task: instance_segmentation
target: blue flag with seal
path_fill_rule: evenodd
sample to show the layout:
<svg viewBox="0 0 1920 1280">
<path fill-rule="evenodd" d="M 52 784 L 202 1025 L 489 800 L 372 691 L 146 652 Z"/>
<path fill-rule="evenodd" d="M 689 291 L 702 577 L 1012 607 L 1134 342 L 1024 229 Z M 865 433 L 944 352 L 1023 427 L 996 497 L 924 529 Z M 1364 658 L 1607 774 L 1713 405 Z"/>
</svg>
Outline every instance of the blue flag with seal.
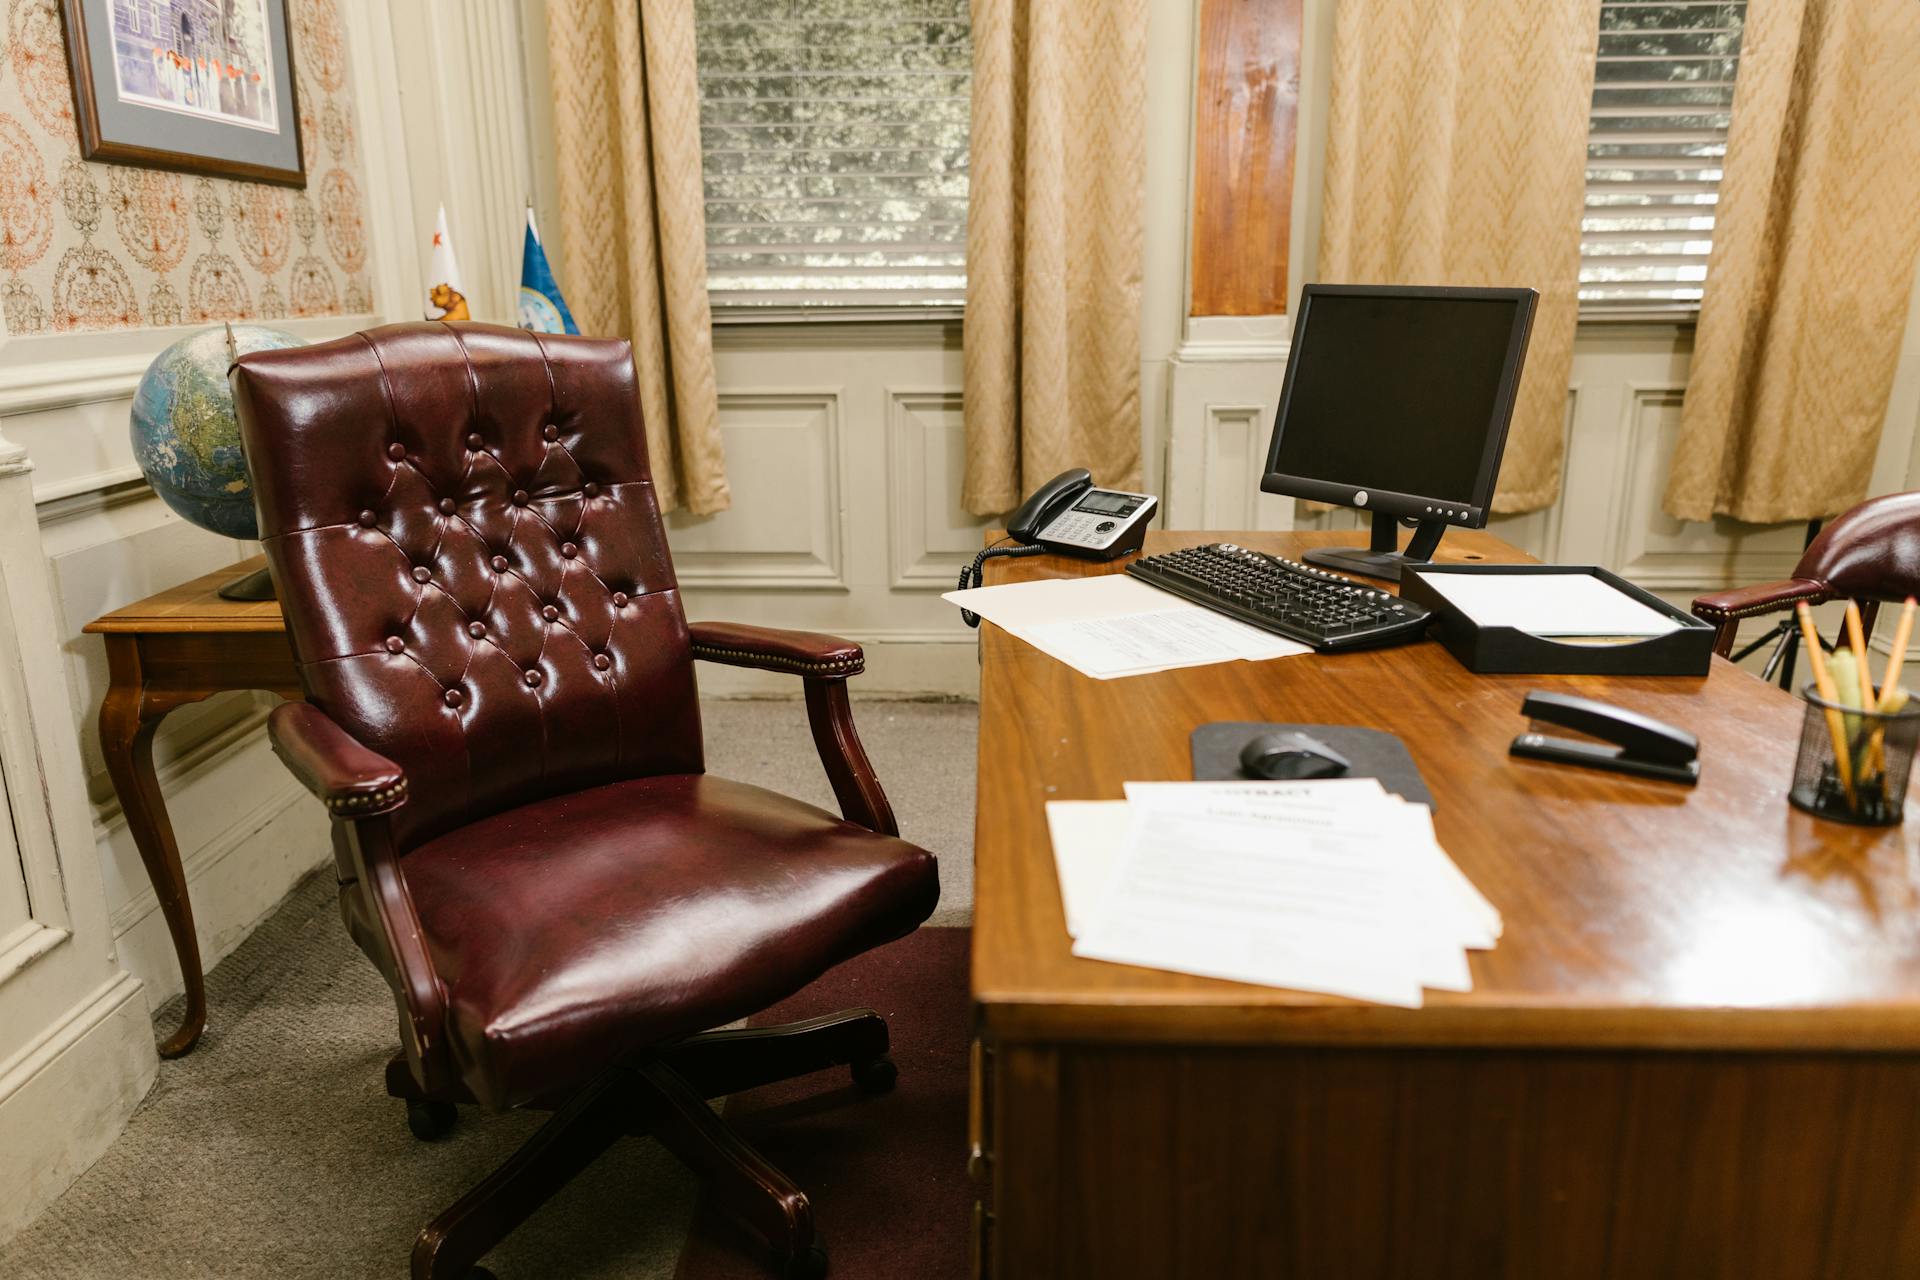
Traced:
<svg viewBox="0 0 1920 1280">
<path fill-rule="evenodd" d="M 529 207 L 523 247 L 522 278 L 519 290 L 517 313 L 519 327 L 535 332 L 576 334 L 580 332 L 565 301 L 538 236 L 533 211 Z"/>
</svg>

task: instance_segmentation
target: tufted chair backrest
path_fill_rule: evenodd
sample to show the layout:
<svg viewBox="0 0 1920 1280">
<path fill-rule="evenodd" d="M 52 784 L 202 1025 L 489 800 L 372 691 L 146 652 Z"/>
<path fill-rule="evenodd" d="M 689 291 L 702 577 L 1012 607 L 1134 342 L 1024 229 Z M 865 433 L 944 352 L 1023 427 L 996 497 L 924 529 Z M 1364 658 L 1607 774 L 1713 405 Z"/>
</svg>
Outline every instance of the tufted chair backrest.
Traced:
<svg viewBox="0 0 1920 1280">
<path fill-rule="evenodd" d="M 1832 520 L 1807 548 L 1792 576 L 1821 583 L 1840 596 L 1864 600 L 1901 601 L 1920 592 L 1920 491 L 1885 495 L 1865 501 Z"/>
<path fill-rule="evenodd" d="M 701 736 L 686 625 L 648 467 L 630 352 L 626 342 L 544 335 L 490 325 L 414 323 L 388 326 L 316 346 L 246 354 L 231 375 L 267 553 L 307 698 L 361 742 L 406 770 L 409 798 L 393 817 L 402 851 L 461 824 L 531 801 L 634 776 L 702 770 Z"/>
</svg>

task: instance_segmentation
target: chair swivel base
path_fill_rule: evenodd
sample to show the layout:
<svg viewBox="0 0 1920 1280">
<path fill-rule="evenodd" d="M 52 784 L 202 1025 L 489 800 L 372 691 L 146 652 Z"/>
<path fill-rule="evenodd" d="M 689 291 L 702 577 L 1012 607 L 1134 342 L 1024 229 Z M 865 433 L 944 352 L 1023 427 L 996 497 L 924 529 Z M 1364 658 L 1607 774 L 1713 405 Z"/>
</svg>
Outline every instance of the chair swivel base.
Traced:
<svg viewBox="0 0 1920 1280">
<path fill-rule="evenodd" d="M 563 1097 L 539 1100 L 529 1105 L 555 1114 L 513 1156 L 422 1230 L 412 1251 L 412 1280 L 471 1280 L 488 1274 L 476 1266 L 480 1258 L 622 1136 L 652 1136 L 700 1177 L 723 1205 L 767 1243 L 778 1276 L 809 1280 L 826 1275 L 826 1256 L 815 1230 L 809 1200 L 787 1177 L 724 1125 L 705 1100 L 836 1066 L 850 1066 L 854 1083 L 864 1094 L 887 1092 L 896 1080 L 885 1020 L 873 1010 L 851 1010 L 781 1026 L 711 1032 L 689 1038 L 617 1067 Z M 408 1126 L 423 1140 L 443 1136 L 454 1124 L 453 1103 L 474 1101 L 463 1095 L 429 1097 L 418 1088 L 402 1056 L 396 1055 L 387 1068 L 388 1092 L 408 1103 Z"/>
</svg>

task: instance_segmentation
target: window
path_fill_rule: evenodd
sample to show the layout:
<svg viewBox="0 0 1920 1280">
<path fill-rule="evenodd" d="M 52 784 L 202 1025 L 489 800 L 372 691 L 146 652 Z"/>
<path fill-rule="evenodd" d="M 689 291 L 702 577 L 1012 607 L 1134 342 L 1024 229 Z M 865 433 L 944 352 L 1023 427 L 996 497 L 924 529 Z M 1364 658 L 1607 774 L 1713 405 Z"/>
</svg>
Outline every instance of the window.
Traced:
<svg viewBox="0 0 1920 1280">
<path fill-rule="evenodd" d="M 1699 0 L 1650 3 L 1645 0 L 1602 0 L 1597 71 L 1590 125 L 1580 293 L 1583 314 L 1694 311 L 1698 307 L 1709 254 L 1746 8 L 1745 0 Z"/>
<path fill-rule="evenodd" d="M 955 305 L 963 300 L 970 80 L 969 0 L 696 0 L 710 298 L 717 309 L 819 306 Z"/>
</svg>

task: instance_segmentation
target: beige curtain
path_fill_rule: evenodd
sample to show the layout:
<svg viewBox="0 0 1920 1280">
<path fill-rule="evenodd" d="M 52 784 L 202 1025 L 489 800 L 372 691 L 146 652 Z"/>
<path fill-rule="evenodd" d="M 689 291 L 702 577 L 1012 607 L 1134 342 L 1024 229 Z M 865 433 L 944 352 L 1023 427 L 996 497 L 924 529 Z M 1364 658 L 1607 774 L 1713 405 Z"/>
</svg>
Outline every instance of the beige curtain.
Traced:
<svg viewBox="0 0 1920 1280">
<path fill-rule="evenodd" d="M 1100 483 L 1135 489 L 1141 484 L 1140 341 L 1146 6 L 1144 0 L 972 0 L 973 69 L 966 314 L 964 330 L 966 464 L 961 501 L 968 511 L 983 515 L 1008 511 L 1030 490 L 1064 469 L 1086 465 Z"/>
<path fill-rule="evenodd" d="M 1318 277 L 1322 282 L 1526 286 L 1539 290 L 1540 299 L 1493 506 L 1503 513 L 1549 506 L 1558 497 L 1577 297 L 1586 140 L 1597 49 L 1599 0 L 1541 0 L 1531 3 L 1494 3 L 1489 0 L 1346 0 L 1337 8 Z"/>
<path fill-rule="evenodd" d="M 1718 512 L 1752 522 L 1798 521 L 1835 514 L 1864 498 L 1903 335 L 1920 236 L 1920 0 L 1767 0 L 1749 5 L 1711 256 L 1665 507 L 1677 518 L 1703 520 Z"/>
<path fill-rule="evenodd" d="M 547 0 L 548 42 L 554 97 L 554 135 L 568 301 L 583 332 L 631 338 L 655 484 L 662 509 L 683 505 L 696 515 L 722 511 L 730 504 L 720 435 L 706 279 L 704 214 L 693 6 L 685 0 Z"/>
</svg>

